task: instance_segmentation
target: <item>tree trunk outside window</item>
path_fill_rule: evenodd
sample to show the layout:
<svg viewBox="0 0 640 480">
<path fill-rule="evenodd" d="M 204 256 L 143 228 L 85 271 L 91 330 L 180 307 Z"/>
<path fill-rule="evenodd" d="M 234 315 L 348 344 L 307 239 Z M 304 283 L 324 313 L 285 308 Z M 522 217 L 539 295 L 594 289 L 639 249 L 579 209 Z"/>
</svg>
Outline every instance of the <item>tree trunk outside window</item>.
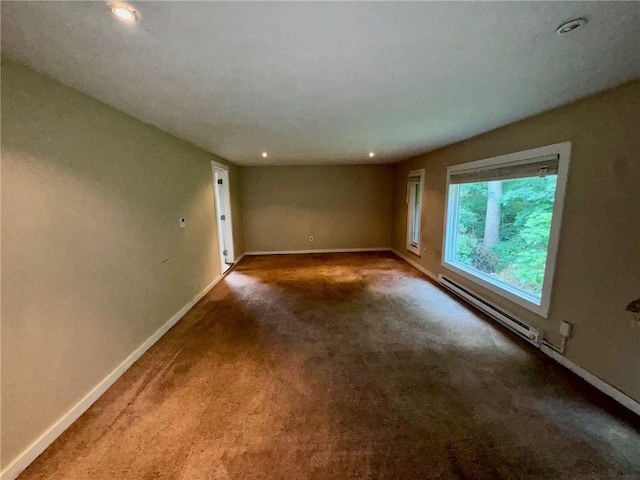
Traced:
<svg viewBox="0 0 640 480">
<path fill-rule="evenodd" d="M 502 193 L 502 181 L 489 181 L 488 186 L 487 204 L 483 246 L 486 250 L 500 242 L 500 230 L 501 208 L 500 200 Z"/>
</svg>

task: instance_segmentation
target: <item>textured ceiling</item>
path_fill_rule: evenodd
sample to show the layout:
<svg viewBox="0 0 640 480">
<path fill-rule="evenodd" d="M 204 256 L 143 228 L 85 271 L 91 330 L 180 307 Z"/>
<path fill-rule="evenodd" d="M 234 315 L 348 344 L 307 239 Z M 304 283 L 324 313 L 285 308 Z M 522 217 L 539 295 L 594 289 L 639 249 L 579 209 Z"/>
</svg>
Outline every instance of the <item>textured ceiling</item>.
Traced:
<svg viewBox="0 0 640 480">
<path fill-rule="evenodd" d="M 369 150 L 377 152 L 373 161 L 392 162 L 445 145 L 640 77 L 640 2 L 574 2 L 322 3 L 136 2 L 141 21 L 132 26 L 119 23 L 109 12 L 104 2 L 6 2 L 2 2 L 2 53 L 121 110 L 241 165 L 286 164 L 370 163 Z M 580 15 L 588 19 L 587 26 L 563 37 L 554 33 L 558 24 Z"/>
</svg>

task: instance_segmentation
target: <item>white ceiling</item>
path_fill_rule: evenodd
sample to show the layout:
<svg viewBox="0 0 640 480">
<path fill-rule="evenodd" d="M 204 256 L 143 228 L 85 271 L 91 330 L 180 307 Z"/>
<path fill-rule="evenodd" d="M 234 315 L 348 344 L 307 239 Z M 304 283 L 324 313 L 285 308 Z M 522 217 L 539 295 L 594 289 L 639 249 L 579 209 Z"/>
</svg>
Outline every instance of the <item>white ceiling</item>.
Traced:
<svg viewBox="0 0 640 480">
<path fill-rule="evenodd" d="M 278 164 L 371 163 L 367 152 L 376 151 L 375 162 L 393 162 L 452 143 L 610 87 L 640 77 L 640 2 L 580 2 L 314 3 L 133 2 L 140 13 L 140 21 L 132 26 L 120 23 L 109 12 L 104 2 L 2 2 L 2 53 L 102 101 L 241 165 Z M 581 15 L 589 20 L 587 26 L 563 37 L 554 33 L 558 24 Z M 270 153 L 266 160 L 261 157 L 262 150 Z"/>
</svg>

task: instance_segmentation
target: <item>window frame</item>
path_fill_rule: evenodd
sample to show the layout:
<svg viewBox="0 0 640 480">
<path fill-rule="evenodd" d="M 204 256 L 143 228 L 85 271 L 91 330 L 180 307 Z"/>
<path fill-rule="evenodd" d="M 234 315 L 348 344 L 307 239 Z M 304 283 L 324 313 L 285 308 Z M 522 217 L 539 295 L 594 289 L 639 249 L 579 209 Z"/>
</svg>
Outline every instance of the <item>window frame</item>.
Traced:
<svg viewBox="0 0 640 480">
<path fill-rule="evenodd" d="M 406 250 L 420 257 L 421 255 L 422 234 L 421 236 L 422 217 L 424 190 L 424 186 L 425 168 L 412 170 L 408 173 L 406 186 L 407 190 L 406 194 L 407 212 Z M 418 240 L 416 244 L 411 243 L 411 226 L 412 222 L 411 213 L 412 208 L 409 202 L 409 178 L 414 177 L 419 175 L 420 179 L 418 184 L 420 189 L 419 204 L 417 211 L 417 231 L 418 233 L 417 238 Z"/>
<path fill-rule="evenodd" d="M 564 208 L 564 201 L 570 160 L 571 142 L 568 141 L 541 147 L 447 167 L 444 222 L 441 264 L 443 268 L 447 269 L 500 296 L 517 304 L 542 317 L 547 318 L 549 313 L 560 233 Z M 552 220 L 542 290 L 539 303 L 535 302 L 537 297 L 524 290 L 472 268 L 450 260 L 455 251 L 455 235 L 449 233 L 457 231 L 457 222 L 458 194 L 452 195 L 451 174 L 474 169 L 493 168 L 504 164 L 523 165 L 534 162 L 539 158 L 549 155 L 558 155 L 558 168 Z M 460 188 L 453 185 L 455 191 Z"/>
</svg>

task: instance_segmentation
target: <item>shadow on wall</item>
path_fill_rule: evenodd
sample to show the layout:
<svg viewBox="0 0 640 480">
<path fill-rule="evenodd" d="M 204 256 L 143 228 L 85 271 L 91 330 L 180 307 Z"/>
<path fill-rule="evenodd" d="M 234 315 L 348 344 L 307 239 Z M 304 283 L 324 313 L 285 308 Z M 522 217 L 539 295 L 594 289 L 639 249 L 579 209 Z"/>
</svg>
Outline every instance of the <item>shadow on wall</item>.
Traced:
<svg viewBox="0 0 640 480">
<path fill-rule="evenodd" d="M 634 313 L 635 320 L 640 321 L 640 298 L 631 302 L 627 305 L 626 310 L 627 311 Z"/>
</svg>

